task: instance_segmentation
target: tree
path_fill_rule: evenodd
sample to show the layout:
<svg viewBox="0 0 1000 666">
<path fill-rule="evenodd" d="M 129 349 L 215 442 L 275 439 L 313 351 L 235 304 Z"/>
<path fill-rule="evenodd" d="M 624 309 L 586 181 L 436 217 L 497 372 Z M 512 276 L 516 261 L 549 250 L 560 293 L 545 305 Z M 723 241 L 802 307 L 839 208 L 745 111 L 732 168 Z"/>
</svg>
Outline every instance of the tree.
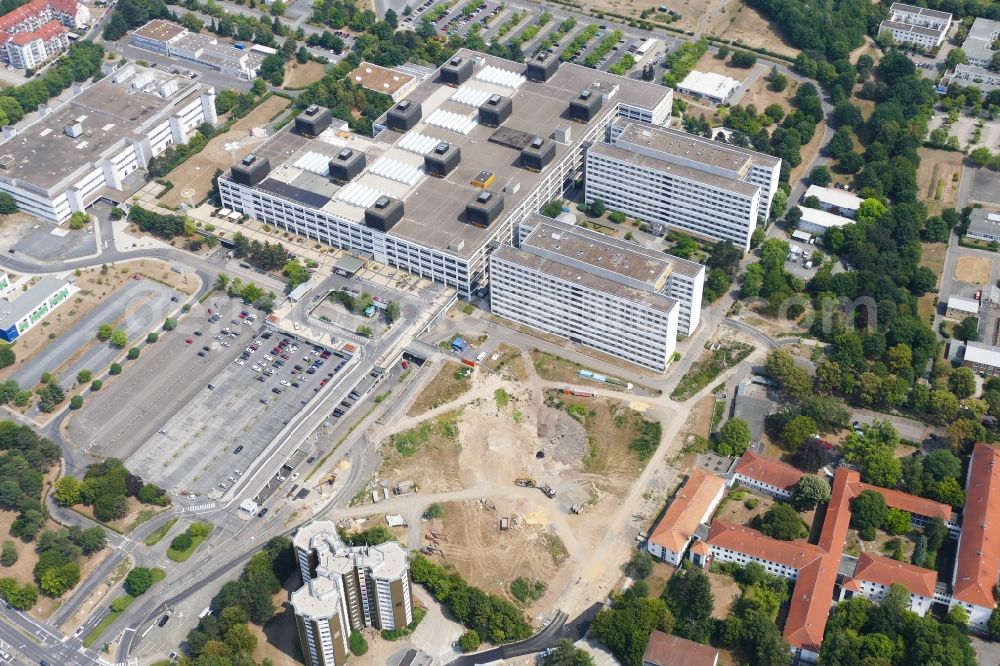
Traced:
<svg viewBox="0 0 1000 666">
<path fill-rule="evenodd" d="M 883 526 L 884 531 L 890 535 L 898 535 L 907 533 L 910 529 L 911 519 L 909 512 L 894 508 L 888 508 Z"/>
<path fill-rule="evenodd" d="M 128 574 L 125 580 L 124 585 L 126 592 L 134 597 L 142 596 L 155 582 L 152 569 L 141 567 L 134 567 Z"/>
<path fill-rule="evenodd" d="M 964 455 L 968 453 L 975 442 L 985 440 L 987 436 L 985 428 L 979 421 L 967 418 L 960 418 L 948 425 L 948 430 L 952 451 L 959 455 Z"/>
<path fill-rule="evenodd" d="M 171 331 L 177 328 L 177 318 L 169 317 L 165 319 L 163 326 L 163 331 Z"/>
<path fill-rule="evenodd" d="M 816 439 L 807 439 L 798 449 L 794 454 L 792 458 L 792 463 L 798 468 L 807 472 L 814 473 L 820 469 L 826 462 L 827 452 L 820 441 Z"/>
<path fill-rule="evenodd" d="M 360 657 L 367 653 L 368 649 L 368 644 L 361 632 L 354 630 L 349 637 L 349 647 L 352 654 Z M 479 644 L 479 640 L 478 634 L 475 634 L 476 638 L 476 642 L 475 646 L 467 649 L 466 645 L 471 645 L 471 642 L 464 645 L 460 642 L 466 638 L 464 634 L 459 641 L 463 651 L 468 652 L 477 648 Z M 466 632 L 469 633 L 476 633 L 474 632 Z"/>
<path fill-rule="evenodd" d="M 829 484 L 824 480 L 816 476 L 810 474 L 802 476 L 794 487 L 792 501 L 796 508 L 800 510 L 810 510 L 820 503 L 829 502 L 831 490 Z"/>
<path fill-rule="evenodd" d="M 749 444 L 751 439 L 751 433 L 748 425 L 744 420 L 737 418 L 731 418 L 722 427 L 719 432 L 719 437 L 716 445 L 715 450 L 722 455 L 734 457 L 741 456 Z"/>
<path fill-rule="evenodd" d="M 641 580 L 649 577 L 653 573 L 654 561 L 652 556 L 648 551 L 641 549 L 637 549 L 633 554 L 630 564 L 630 571 L 633 578 Z"/>
<path fill-rule="evenodd" d="M 928 474 L 936 480 L 941 480 L 949 477 L 957 479 L 961 474 L 961 461 L 956 456 L 946 449 L 936 449 L 922 458 L 922 470 Z"/>
<path fill-rule="evenodd" d="M 170 549 L 177 551 L 185 551 L 193 545 L 193 539 L 187 530 L 173 538 L 170 545 Z"/>
<path fill-rule="evenodd" d="M 128 343 L 127 333 L 121 329 L 116 329 L 111 333 L 110 340 L 111 345 L 118 348 L 124 348 Z"/>
<path fill-rule="evenodd" d="M 712 622 L 711 616 L 714 605 L 714 596 L 707 575 L 699 568 L 688 567 L 673 576 L 663 594 L 668 608 L 676 621 L 674 632 L 679 636 L 700 642 L 706 642 L 710 633 Z"/>
<path fill-rule="evenodd" d="M 3 542 L 0 552 L 0 566 L 9 567 L 14 565 L 18 559 L 18 555 L 14 541 L 8 541 Z"/>
<path fill-rule="evenodd" d="M 646 597 L 642 592 L 649 589 L 643 581 L 635 585 L 623 594 L 616 597 L 612 608 L 600 611 L 590 627 L 592 635 L 607 646 L 620 662 L 632 666 L 642 665 L 642 657 L 652 631 L 656 629 L 669 632 L 675 628 L 674 616 L 663 599 L 654 599 Z"/>
<path fill-rule="evenodd" d="M 135 347 L 128 349 L 127 358 L 130 360 L 134 360 L 140 357 L 140 349 Z"/>
<path fill-rule="evenodd" d="M 76 410 L 80 409 L 83 405 L 84 401 L 81 395 L 76 395 L 71 398 L 69 405 L 71 410 Z"/>
<path fill-rule="evenodd" d="M 0 215 L 9 215 L 18 212 L 19 208 L 17 202 L 10 194 L 4 192 L 0 194 Z"/>
<path fill-rule="evenodd" d="M 808 535 L 807 527 L 796 511 L 790 504 L 782 503 L 777 503 L 759 518 L 755 527 L 765 534 L 776 539 L 787 541 L 803 538 Z"/>
<path fill-rule="evenodd" d="M 113 376 L 121 373 L 122 369 L 121 364 L 117 363 L 112 363 L 109 368 L 109 374 Z"/>
<path fill-rule="evenodd" d="M 543 660 L 544 666 L 594 666 L 594 660 L 586 651 L 576 647 L 570 640 L 564 638 L 559 641 L 551 654 Z"/>
<path fill-rule="evenodd" d="M 401 313 L 399 304 L 394 301 L 390 301 L 386 304 L 385 313 L 385 317 L 388 323 L 391 324 L 398 320 Z"/>
<path fill-rule="evenodd" d="M 955 336 L 959 339 L 965 341 L 977 341 L 979 337 L 978 329 L 979 325 L 979 317 L 971 316 L 962 320 L 960 324 L 954 328 Z"/>
<path fill-rule="evenodd" d="M 595 217 L 599 217 L 605 214 L 606 210 L 607 212 L 606 204 L 600 199 L 595 198 L 590 204 L 588 210 L 589 214 Z"/>
<path fill-rule="evenodd" d="M 82 384 L 91 381 L 92 377 L 92 371 L 88 369 L 83 369 L 78 372 L 77 377 L 77 383 Z"/>
<path fill-rule="evenodd" d="M 815 167 L 810 171 L 809 178 L 810 183 L 823 187 L 827 185 L 831 182 L 832 178 L 830 171 L 826 166 L 821 165 Z"/>
<path fill-rule="evenodd" d="M 42 411 L 47 413 L 52 411 L 56 406 L 64 401 L 65 395 L 61 386 L 56 381 L 52 381 L 43 385 L 38 391 L 39 397 L 39 407 Z"/>
<path fill-rule="evenodd" d="M 960 367 L 952 372 L 949 378 L 949 388 L 956 397 L 960 399 L 968 398 L 974 394 L 976 389 L 976 380 L 974 372 L 970 368 L 964 367 Z"/>
<path fill-rule="evenodd" d="M 16 355 L 10 345 L 6 344 L 0 344 L 0 368 L 5 368 L 14 364 L 16 360 Z"/>
<path fill-rule="evenodd" d="M 146 338 L 146 342 L 150 344 L 154 343 L 158 341 L 158 334 L 154 332 L 149 332 Z"/>
<path fill-rule="evenodd" d="M 747 69 L 751 68 L 757 63 L 757 57 L 754 53 L 747 51 L 740 51 L 738 50 L 733 52 L 730 60 L 730 64 L 735 67 Z"/>
<path fill-rule="evenodd" d="M 948 69 L 954 69 L 956 65 L 968 63 L 968 58 L 966 52 L 960 48 L 953 48 L 946 57 L 945 64 Z"/>
<path fill-rule="evenodd" d="M 808 416 L 797 416 L 789 421 L 784 427 L 781 432 L 780 439 L 783 445 L 789 449 L 794 450 L 813 435 L 817 433 L 818 428 L 815 420 Z"/>
<path fill-rule="evenodd" d="M 855 498 L 851 502 L 851 522 L 859 530 L 861 538 L 868 540 L 874 539 L 876 529 L 884 525 L 888 509 L 881 493 L 869 490 L 864 490 Z"/>
<path fill-rule="evenodd" d="M 98 340 L 103 342 L 111 339 L 114 330 L 111 324 L 105 323 L 99 326 L 96 336 Z"/>
<path fill-rule="evenodd" d="M 942 503 L 948 504 L 957 509 L 962 507 L 965 504 L 966 496 L 965 492 L 957 480 L 953 477 L 947 477 L 938 481 L 932 486 L 930 494 L 934 499 Z"/>
<path fill-rule="evenodd" d="M 80 497 L 81 485 L 78 479 L 72 476 L 67 475 L 60 478 L 55 484 L 54 497 L 62 506 L 70 507 L 80 502 Z"/>
<path fill-rule="evenodd" d="M 481 643 L 481 639 L 477 631 L 473 630 L 469 630 L 461 635 L 458 642 L 459 648 L 464 652 L 472 652 L 479 648 Z"/>
</svg>

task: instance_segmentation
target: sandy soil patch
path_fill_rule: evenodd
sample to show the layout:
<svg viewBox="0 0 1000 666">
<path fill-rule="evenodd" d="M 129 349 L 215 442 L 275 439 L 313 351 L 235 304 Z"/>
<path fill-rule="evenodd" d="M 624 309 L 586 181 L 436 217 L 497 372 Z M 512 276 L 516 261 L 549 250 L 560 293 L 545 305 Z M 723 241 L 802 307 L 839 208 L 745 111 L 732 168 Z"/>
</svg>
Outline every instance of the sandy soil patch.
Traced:
<svg viewBox="0 0 1000 666">
<path fill-rule="evenodd" d="M 310 61 L 304 64 L 299 63 L 293 59 L 285 68 L 284 87 L 291 89 L 304 87 L 321 79 L 325 74 L 325 65 L 314 61 Z"/>
<path fill-rule="evenodd" d="M 762 48 L 793 58 L 798 54 L 798 50 L 786 43 L 784 37 L 776 24 L 768 20 L 755 10 L 736 0 L 726 0 L 720 11 L 713 13 L 707 22 L 706 32 L 739 45 L 744 45 L 756 48 Z"/>
<path fill-rule="evenodd" d="M 422 492 L 441 492 L 462 487 L 458 464 L 461 447 L 456 430 L 460 412 L 452 412 L 432 420 L 427 421 L 395 435 L 380 446 L 383 463 L 380 472 L 381 477 L 389 481 L 390 485 L 411 480 L 417 482 Z"/>
<path fill-rule="evenodd" d="M 447 540 L 438 543 L 445 556 L 435 555 L 434 559 L 447 563 L 472 584 L 515 601 L 509 592 L 509 585 L 518 576 L 549 583 L 546 597 L 559 593 L 550 585 L 559 567 L 566 559 L 565 548 L 558 539 L 542 522 L 538 504 L 545 499 L 539 495 L 539 501 L 497 499 L 495 512 L 476 500 L 445 503 L 443 525 Z M 501 532 L 499 521 L 501 515 L 510 518 L 511 527 Z M 544 606 L 544 598 L 535 606 Z"/>
<path fill-rule="evenodd" d="M 964 155 L 960 152 L 919 148 L 918 153 L 922 161 L 917 173 L 918 196 L 922 197 L 926 203 L 929 215 L 935 215 L 947 208 L 954 208 L 956 204 L 963 166 Z"/>
<path fill-rule="evenodd" d="M 496 372 L 505 380 L 522 381 L 527 380 L 529 376 L 522 350 L 507 343 L 501 343 L 494 353 L 497 357 L 495 361 L 492 356 L 484 360 L 483 365 Z"/>
<path fill-rule="evenodd" d="M 712 617 L 718 619 L 723 619 L 728 615 L 730 607 L 735 600 L 741 595 L 741 590 L 731 575 L 709 572 L 707 574 L 709 578 L 714 597 L 714 604 Z"/>
<path fill-rule="evenodd" d="M 169 173 L 165 178 L 175 185 L 161 200 L 164 206 L 176 207 L 183 203 L 193 204 L 202 201 L 212 189 L 212 178 L 216 169 L 225 169 L 250 152 L 256 146 L 264 141 L 266 137 L 251 138 L 249 134 L 251 129 L 265 126 L 275 115 L 286 108 L 291 102 L 287 99 L 272 95 L 246 116 L 235 123 L 230 130 L 212 139 L 201 152 L 193 156 Z"/>
<path fill-rule="evenodd" d="M 152 258 L 112 265 L 104 274 L 98 266 L 81 270 L 79 275 L 73 277 L 75 286 L 80 290 L 58 308 L 38 326 L 33 328 L 17 339 L 14 346 L 19 364 L 24 363 L 46 346 L 49 342 L 70 330 L 95 307 L 127 284 L 134 272 L 167 285 L 186 294 L 192 294 L 198 287 L 199 279 L 192 273 L 177 274 L 171 271 L 167 263 Z M 0 381 L 6 379 L 16 368 L 16 364 L 0 371 Z M 58 372 L 61 368 L 51 368 L 50 372 Z M 142 304 L 134 304 L 133 310 Z M 64 364 L 71 362 L 71 357 Z"/>
<path fill-rule="evenodd" d="M 792 106 L 790 100 L 797 90 L 798 84 L 794 79 L 790 79 L 788 87 L 782 92 L 774 92 L 768 86 L 767 73 L 757 78 L 757 79 L 740 100 L 740 105 L 745 107 L 753 104 L 761 114 L 769 105 L 777 103 L 785 110 L 786 114 L 792 111 Z"/>
<path fill-rule="evenodd" d="M 919 265 L 931 268 L 938 277 L 942 276 L 948 247 L 946 243 L 922 243 L 921 260 Z M 935 313 L 935 304 L 938 297 L 937 293 L 928 293 L 918 298 L 917 305 L 920 318 L 925 321 L 930 321 Z"/>
<path fill-rule="evenodd" d="M 439 369 L 434 377 L 407 410 L 407 416 L 417 416 L 437 407 L 457 399 L 471 388 L 473 369 L 453 361 L 447 361 Z"/>
<path fill-rule="evenodd" d="M 988 258 L 969 256 L 962 256 L 957 259 L 954 278 L 960 281 L 973 284 L 984 285 L 989 280 L 991 269 L 991 262 Z"/>
</svg>

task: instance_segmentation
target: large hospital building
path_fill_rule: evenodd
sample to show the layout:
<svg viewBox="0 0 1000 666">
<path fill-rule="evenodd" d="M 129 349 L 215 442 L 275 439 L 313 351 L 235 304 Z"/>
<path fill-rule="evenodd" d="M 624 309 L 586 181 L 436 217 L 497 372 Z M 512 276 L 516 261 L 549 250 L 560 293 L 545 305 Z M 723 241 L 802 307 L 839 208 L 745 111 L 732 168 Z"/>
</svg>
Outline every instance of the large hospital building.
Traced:
<svg viewBox="0 0 1000 666">
<path fill-rule="evenodd" d="M 150 159 L 161 154 L 171 145 L 186 143 L 199 124 L 217 121 L 214 88 L 160 71 L 129 64 L 106 72 L 107 76 L 89 87 L 74 86 L 74 94 L 64 102 L 41 105 L 36 118 L 16 127 L 4 127 L 0 153 L 0 190 L 13 196 L 21 210 L 55 223 L 65 222 L 73 212 L 82 211 L 102 197 L 117 203 L 124 201 L 130 193 L 126 182 L 131 174 L 146 167 Z"/>
</svg>

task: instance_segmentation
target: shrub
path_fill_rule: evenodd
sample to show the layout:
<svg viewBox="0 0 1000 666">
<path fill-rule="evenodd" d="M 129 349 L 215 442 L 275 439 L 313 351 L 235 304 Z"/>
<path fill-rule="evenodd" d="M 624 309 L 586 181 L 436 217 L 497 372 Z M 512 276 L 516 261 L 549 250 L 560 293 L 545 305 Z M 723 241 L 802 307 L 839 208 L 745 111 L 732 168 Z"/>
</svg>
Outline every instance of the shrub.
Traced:
<svg viewBox="0 0 1000 666">
<path fill-rule="evenodd" d="M 425 518 L 429 520 L 434 519 L 442 519 L 444 514 L 443 509 L 440 504 L 436 503 L 432 503 L 423 514 Z"/>
<path fill-rule="evenodd" d="M 364 637 L 359 631 L 356 630 L 351 632 L 349 639 L 349 646 L 351 653 L 357 656 L 361 656 L 368 652 L 368 645 Z"/>
<path fill-rule="evenodd" d="M 156 343 L 158 340 L 158 334 L 154 332 L 150 332 L 147 334 L 146 341 L 148 343 Z"/>
<path fill-rule="evenodd" d="M 511 584 L 510 589 L 511 595 L 523 603 L 531 603 L 541 598 L 544 594 L 547 587 L 545 583 L 541 581 L 532 581 L 524 577 L 517 577 Z"/>
<path fill-rule="evenodd" d="M 70 409 L 75 410 L 80 409 L 83 404 L 83 399 L 81 395 L 76 395 L 71 398 L 70 403 Z"/>
<path fill-rule="evenodd" d="M 125 580 L 124 585 L 126 591 L 133 597 L 137 597 L 145 593 L 154 584 L 153 570 L 143 567 L 135 567 L 130 571 Z"/>
<path fill-rule="evenodd" d="M 192 536 L 186 531 L 174 537 L 169 548 L 176 551 L 184 551 L 191 547 L 193 543 Z"/>
<path fill-rule="evenodd" d="M 171 331 L 175 329 L 177 325 L 177 318 L 169 317 L 164 321 L 163 328 L 164 331 Z"/>
<path fill-rule="evenodd" d="M 13 566 L 18 561 L 18 555 L 14 541 L 3 541 L 2 549 L 0 552 L 0 565 L 7 567 Z"/>
<path fill-rule="evenodd" d="M 134 347 L 130 348 L 127 354 L 127 358 L 130 360 L 134 360 L 138 358 L 140 354 L 140 350 Z"/>
<path fill-rule="evenodd" d="M 93 391 L 98 391 L 102 389 L 103 383 L 101 380 L 94 380 L 91 384 L 90 388 L 92 392 Z"/>
<path fill-rule="evenodd" d="M 479 648 L 481 643 L 481 639 L 477 631 L 473 630 L 468 630 L 458 640 L 459 648 L 464 652 L 471 652 Z"/>
<path fill-rule="evenodd" d="M 81 384 L 91 381 L 92 377 L 92 371 L 88 369 L 83 369 L 78 372 L 77 377 L 77 382 Z"/>
<path fill-rule="evenodd" d="M 109 375 L 119 375 L 122 370 L 121 364 L 117 363 L 112 363 L 109 369 Z"/>
</svg>

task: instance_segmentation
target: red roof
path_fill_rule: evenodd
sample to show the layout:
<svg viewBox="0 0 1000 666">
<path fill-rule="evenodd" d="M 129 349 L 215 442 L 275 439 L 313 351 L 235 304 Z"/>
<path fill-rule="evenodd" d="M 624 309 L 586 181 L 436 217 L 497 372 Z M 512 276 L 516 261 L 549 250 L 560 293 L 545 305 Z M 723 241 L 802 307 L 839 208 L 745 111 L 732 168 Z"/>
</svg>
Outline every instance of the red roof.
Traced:
<svg viewBox="0 0 1000 666">
<path fill-rule="evenodd" d="M 734 471 L 761 483 L 787 490 L 791 489 L 805 473 L 791 465 L 772 458 L 767 458 L 747 449 L 741 457 Z"/>
<path fill-rule="evenodd" d="M 673 635 L 669 635 L 659 631 L 653 631 L 643 657 L 643 663 L 658 666 L 714 666 L 718 663 L 719 651 L 715 648 Z"/>
<path fill-rule="evenodd" d="M 804 540 L 782 541 L 771 538 L 757 530 L 740 525 L 717 520 L 711 524 L 706 542 L 712 546 L 724 548 L 799 569 L 825 554 L 824 550 Z"/>
<path fill-rule="evenodd" d="M 938 517 L 946 522 L 953 521 L 953 510 L 951 506 L 928 499 L 919 497 L 902 492 L 868 484 L 860 483 L 860 491 L 871 490 L 880 493 L 888 506 L 915 514 L 933 518 Z"/>
<path fill-rule="evenodd" d="M 75 15 L 77 11 L 77 0 L 33 0 L 27 4 L 23 5 L 0 17 L 0 31 L 7 31 L 26 20 L 43 12 L 46 8 L 50 8 L 58 12 L 69 15 Z"/>
<path fill-rule="evenodd" d="M 1000 450 L 982 443 L 976 443 L 970 460 L 967 495 L 959 544 L 952 597 L 957 600 L 984 608 L 993 608 L 995 604 L 993 590 L 1000 575 L 1000 536 L 997 526 L 990 524 L 992 517 L 1000 515 Z"/>
<path fill-rule="evenodd" d="M 708 474 L 700 468 L 696 467 L 679 490 L 649 538 L 651 542 L 677 553 L 683 550 L 693 536 L 698 526 L 708 513 L 716 499 L 720 497 L 725 487 L 725 480 L 713 474 Z"/>
<path fill-rule="evenodd" d="M 912 593 L 931 598 L 934 593 L 936 582 L 936 572 L 904 562 L 884 557 L 862 553 L 858 559 L 856 569 L 853 577 L 844 583 L 845 588 L 851 590 L 858 590 L 862 581 L 883 585 L 887 587 L 892 584 L 899 584 L 905 587 Z"/>
<path fill-rule="evenodd" d="M 53 19 L 39 28 L 36 32 L 23 32 L 15 34 L 10 40 L 11 43 L 21 46 L 25 45 L 37 39 L 41 39 L 47 41 L 52 39 L 66 31 L 62 24 L 57 20 Z"/>
</svg>

